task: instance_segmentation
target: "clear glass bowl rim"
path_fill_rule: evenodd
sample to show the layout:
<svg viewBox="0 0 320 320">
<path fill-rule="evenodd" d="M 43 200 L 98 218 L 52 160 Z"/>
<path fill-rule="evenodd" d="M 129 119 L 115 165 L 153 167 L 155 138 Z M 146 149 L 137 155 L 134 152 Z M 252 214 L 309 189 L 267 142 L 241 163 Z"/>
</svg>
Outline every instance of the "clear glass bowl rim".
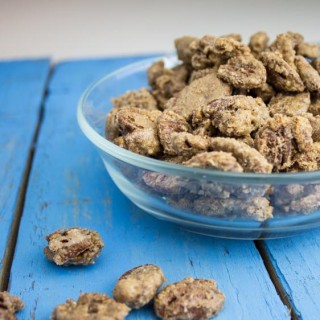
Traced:
<svg viewBox="0 0 320 320">
<path fill-rule="evenodd" d="M 171 59 L 175 58 L 175 55 L 168 55 L 154 58 L 144 59 L 138 62 L 129 64 L 106 75 L 89 86 L 82 94 L 78 103 L 77 112 L 77 117 L 79 125 L 86 137 L 101 150 L 122 161 L 142 169 L 174 175 L 182 176 L 194 179 L 205 179 L 211 181 L 221 181 L 229 183 L 266 184 L 277 184 L 306 183 L 320 181 L 320 170 L 314 171 L 291 173 L 272 173 L 268 174 L 256 173 L 238 173 L 187 167 L 182 165 L 170 163 L 152 158 L 145 157 L 122 148 L 114 144 L 98 133 L 88 122 L 84 113 L 85 105 L 87 99 L 90 95 L 99 85 L 117 75 L 131 71 L 141 67 L 150 65 L 153 61 Z"/>
</svg>

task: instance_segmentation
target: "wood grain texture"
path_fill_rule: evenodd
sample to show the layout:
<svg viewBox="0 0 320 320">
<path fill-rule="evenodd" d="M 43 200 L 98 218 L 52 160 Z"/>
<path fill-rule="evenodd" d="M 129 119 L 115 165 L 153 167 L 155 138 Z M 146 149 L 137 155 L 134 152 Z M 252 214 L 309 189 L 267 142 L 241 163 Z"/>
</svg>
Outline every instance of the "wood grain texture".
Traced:
<svg viewBox="0 0 320 320">
<path fill-rule="evenodd" d="M 299 319 L 310 320 L 319 318 L 320 310 L 319 300 L 320 292 L 320 231 L 314 231 L 303 235 L 286 239 L 265 241 L 264 246 L 270 262 L 278 275 L 278 279 L 286 294 Z"/>
<path fill-rule="evenodd" d="M 8 239 L 18 202 L 19 202 L 19 192 L 25 171 L 27 161 L 38 121 L 40 109 L 44 93 L 50 66 L 48 60 L 31 60 L 27 61 L 0 62 L 0 155 L 0 249 L 0 283 L 2 283 L 3 271 L 2 269 L 4 256 L 9 247 Z"/>
<path fill-rule="evenodd" d="M 82 90 L 93 80 L 114 69 L 138 59 L 119 58 L 99 61 L 82 61 L 66 63 L 58 65 L 53 75 L 45 108 L 45 113 L 34 159 L 18 241 L 12 268 L 10 291 L 22 297 L 26 306 L 19 319 L 48 319 L 55 305 L 62 303 L 69 297 L 76 299 L 81 292 L 104 292 L 110 295 L 118 277 L 124 272 L 133 267 L 146 263 L 154 263 L 162 267 L 169 283 L 177 281 L 187 276 L 210 278 L 216 279 L 220 288 L 226 295 L 226 304 L 218 319 L 261 319 L 290 319 L 290 314 L 279 298 L 253 242 L 232 241 L 210 238 L 189 233 L 171 224 L 157 220 L 135 206 L 121 194 L 108 175 L 96 151 L 80 131 L 76 122 L 76 106 Z M 106 245 L 96 264 L 86 267 L 58 267 L 46 260 L 42 252 L 46 244 L 45 235 L 57 229 L 72 226 L 80 226 L 94 229 L 100 233 Z M 128 319 L 156 319 L 150 305 L 138 311 L 132 312 Z"/>
</svg>

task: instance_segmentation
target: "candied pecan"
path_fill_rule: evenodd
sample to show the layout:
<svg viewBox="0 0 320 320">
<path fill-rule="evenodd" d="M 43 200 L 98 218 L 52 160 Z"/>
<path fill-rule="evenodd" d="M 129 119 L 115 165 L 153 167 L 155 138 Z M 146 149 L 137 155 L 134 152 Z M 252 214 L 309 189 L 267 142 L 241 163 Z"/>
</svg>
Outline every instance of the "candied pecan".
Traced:
<svg viewBox="0 0 320 320">
<path fill-rule="evenodd" d="M 195 200 L 194 203 L 194 209 L 197 213 L 208 216 L 217 216 L 229 218 L 240 217 L 244 217 L 252 219 L 259 221 L 264 221 L 268 219 L 273 217 L 272 213 L 273 209 L 269 202 L 266 198 L 262 197 L 257 197 L 241 199 L 230 198 L 226 199 L 215 199 L 211 197 L 202 197 Z"/>
<path fill-rule="evenodd" d="M 159 108 L 164 108 L 167 101 L 174 96 L 185 87 L 186 84 L 189 77 L 189 70 L 187 66 L 183 64 L 170 69 L 165 68 L 163 61 L 156 61 L 148 70 L 148 75 L 149 83 L 153 89 L 152 93 L 159 105 Z"/>
<path fill-rule="evenodd" d="M 272 52 L 261 52 L 261 60 L 265 66 L 267 70 L 267 81 L 269 82 L 276 88 L 283 91 L 296 92 L 300 92 L 304 91 L 304 85 L 299 75 L 296 70 L 285 61 L 279 54 Z"/>
<path fill-rule="evenodd" d="M 204 51 L 207 51 L 211 52 L 216 55 L 226 59 L 232 58 L 232 57 L 240 55 L 250 55 L 250 48 L 242 43 L 231 38 L 218 37 L 210 39 L 206 44 Z M 200 39 L 203 40 L 204 38 Z"/>
<path fill-rule="evenodd" d="M 218 78 L 214 73 L 210 73 L 210 74 L 193 81 L 181 91 L 174 101 L 172 101 L 172 104 L 169 109 L 179 114 L 188 120 L 192 115 L 193 110 L 197 109 L 206 105 L 211 101 L 218 98 L 231 95 L 231 87 Z"/>
<path fill-rule="evenodd" d="M 268 105 L 269 111 L 272 116 L 279 113 L 289 116 L 301 115 L 307 112 L 311 102 L 310 99 L 310 92 L 304 92 L 295 94 L 291 93 L 279 93 L 272 98 Z"/>
<path fill-rule="evenodd" d="M 296 50 L 296 47 L 304 41 L 304 38 L 302 34 L 294 32 L 289 31 L 289 32 L 285 33 L 292 38 L 293 46 Z"/>
<path fill-rule="evenodd" d="M 177 38 L 174 42 L 177 53 L 178 59 L 179 59 L 185 63 L 190 64 L 191 64 L 191 60 L 192 56 L 194 53 L 192 49 L 191 50 L 190 45 L 192 42 L 197 40 L 197 38 L 190 36 L 182 36 L 184 37 Z"/>
<path fill-rule="evenodd" d="M 138 154 L 142 155 L 151 156 L 155 156 L 159 155 L 162 151 L 162 147 L 158 137 L 157 130 L 156 128 L 148 128 L 144 129 L 137 129 L 123 136 L 124 144 L 120 145 L 122 147 Z"/>
<path fill-rule="evenodd" d="M 269 39 L 268 35 L 264 32 L 261 31 L 254 34 L 250 37 L 249 48 L 250 48 L 252 53 L 257 57 L 261 52 L 265 50 L 268 44 L 269 40 Z"/>
<path fill-rule="evenodd" d="M 297 54 L 311 59 L 316 58 L 319 56 L 320 56 L 320 47 L 318 44 L 314 44 L 303 42 L 304 43 L 300 43 L 297 47 Z"/>
<path fill-rule="evenodd" d="M 292 130 L 291 128 L 295 141 L 295 146 L 296 144 L 298 152 L 303 152 L 309 150 L 310 148 L 313 144 L 313 139 L 312 137 L 313 133 L 313 129 L 309 119 L 306 118 L 301 116 L 295 116 L 291 118 L 292 126 L 291 124 Z"/>
<path fill-rule="evenodd" d="M 5 291 L 4 292 L 0 292 L 0 319 L 5 319 L 3 320 L 10 319 L 16 319 L 14 315 L 14 314 L 24 308 L 24 305 L 22 301 L 19 297 L 12 295 Z"/>
<path fill-rule="evenodd" d="M 311 103 L 309 107 L 308 112 L 312 113 L 315 116 L 320 115 L 320 97 L 316 96 L 311 99 Z"/>
<path fill-rule="evenodd" d="M 175 133 L 186 132 L 190 132 L 191 128 L 185 118 L 174 112 L 166 109 L 158 119 L 157 123 L 158 131 L 159 138 L 166 154 L 173 155 L 178 155 L 172 144 L 172 134 Z"/>
<path fill-rule="evenodd" d="M 295 61 L 296 66 L 299 74 L 304 84 L 309 91 L 314 92 L 320 92 L 320 76 L 318 72 L 306 61 L 304 57 L 300 56 L 296 56 Z"/>
<path fill-rule="evenodd" d="M 202 108 L 199 108 L 193 111 L 193 112 L 191 121 L 193 129 L 193 134 L 203 136 L 212 136 L 217 132 L 217 128 L 213 127 L 211 119 L 205 117 L 203 113 Z"/>
<path fill-rule="evenodd" d="M 134 91 L 130 91 L 122 95 L 117 98 L 112 100 L 114 107 L 107 116 L 106 127 L 105 134 L 108 139 L 112 141 L 120 135 L 119 129 L 116 120 L 116 115 L 119 109 L 123 107 L 131 107 L 144 109 L 149 110 L 157 110 L 157 102 L 150 92 L 145 88 Z"/>
<path fill-rule="evenodd" d="M 142 178 L 144 183 L 154 191 L 157 192 L 164 194 L 180 194 L 178 195 L 185 193 L 184 184 L 180 182 L 180 178 L 177 176 L 172 176 L 156 172 L 148 172 L 148 171 L 143 174 Z"/>
<path fill-rule="evenodd" d="M 269 113 L 268 109 L 264 103 L 259 97 L 255 99 L 249 96 L 231 96 L 213 100 L 207 105 L 202 108 L 204 115 L 212 120 L 212 124 L 220 130 L 224 134 L 228 136 L 235 136 L 239 137 L 244 136 L 249 136 L 251 132 L 255 131 L 263 125 L 269 117 Z"/>
<path fill-rule="evenodd" d="M 267 83 L 264 83 L 260 88 L 256 88 L 251 90 L 250 92 L 254 97 L 258 97 L 262 99 L 265 103 L 268 103 L 275 94 L 275 91 L 271 85 Z"/>
<path fill-rule="evenodd" d="M 308 190 L 308 193 L 303 196 L 298 198 L 294 197 L 290 202 L 284 205 L 278 206 L 280 210 L 286 213 L 298 213 L 309 214 L 319 209 L 320 205 L 320 186 L 318 185 L 314 185 L 312 190 Z"/>
<path fill-rule="evenodd" d="M 207 35 L 198 40 L 193 41 L 190 45 L 191 49 L 194 53 L 191 60 L 192 67 L 197 70 L 202 69 L 215 67 L 216 68 L 221 62 L 221 58 L 213 53 L 211 49 L 211 46 L 214 41 L 215 37 L 214 37 Z"/>
<path fill-rule="evenodd" d="M 218 77 L 222 79 L 236 88 L 252 89 L 261 87 L 266 81 L 266 71 L 264 65 L 260 61 L 256 59 L 252 56 L 237 56 L 233 57 L 228 60 L 227 64 L 220 66 L 218 70 Z"/>
<path fill-rule="evenodd" d="M 272 165 L 268 162 L 264 156 L 255 149 L 242 142 L 232 138 L 222 138 L 218 137 L 216 138 L 211 138 L 210 143 L 210 149 L 214 151 L 222 151 L 231 153 L 237 160 L 239 164 L 244 168 L 244 172 L 251 172 L 270 173 L 272 170 Z"/>
<path fill-rule="evenodd" d="M 312 143 L 312 128 L 308 119 L 299 116 L 289 117 L 279 114 L 275 114 L 274 118 L 270 118 L 267 122 L 264 127 L 259 130 L 255 138 L 255 146 L 260 153 L 265 156 L 269 163 L 272 163 L 275 171 L 280 171 L 291 167 L 295 154 L 303 151 L 309 148 Z"/>
<path fill-rule="evenodd" d="M 62 265 L 66 266 L 71 265 L 84 265 L 93 264 L 95 259 L 100 253 L 104 245 L 98 233 L 95 231 L 83 228 L 71 228 L 67 229 L 60 229 L 49 235 L 45 238 L 48 242 L 48 246 L 43 250 L 48 259 L 54 262 L 58 265 Z"/>
<path fill-rule="evenodd" d="M 320 75 L 320 58 L 317 58 L 312 61 L 312 65 L 318 72 Z"/>
<path fill-rule="evenodd" d="M 167 150 L 170 150 L 170 153 L 166 153 L 173 155 L 181 155 L 186 157 L 190 157 L 200 152 L 207 151 L 209 147 L 209 140 L 205 137 L 194 135 L 190 133 L 185 132 L 175 133 L 172 133 L 171 140 L 169 144 L 167 144 Z"/>
<path fill-rule="evenodd" d="M 205 152 L 197 154 L 187 161 L 183 162 L 184 165 L 192 167 L 196 167 L 217 169 L 225 171 L 239 172 L 243 172 L 243 168 L 241 166 L 237 161 L 235 157 L 233 157 L 231 153 L 224 152 L 220 151 L 214 151 L 210 152 Z"/>
<path fill-rule="evenodd" d="M 106 138 L 111 141 L 114 141 L 118 136 L 119 138 L 120 133 L 117 122 L 116 121 L 116 115 L 118 111 L 118 109 L 117 108 L 113 108 L 108 114 L 106 119 L 105 134 Z"/>
<path fill-rule="evenodd" d="M 165 65 L 163 60 L 159 60 L 159 61 L 154 62 L 149 68 L 147 72 L 148 77 L 148 81 L 152 88 L 155 84 L 156 83 L 156 79 L 163 75 L 165 72 Z"/>
<path fill-rule="evenodd" d="M 115 121 L 120 131 L 124 135 L 131 132 L 137 129 L 143 129 L 156 128 L 156 123 L 157 119 L 163 112 L 156 110 L 149 111 L 149 110 L 140 109 L 131 107 L 123 107 L 117 111 Z"/>
<path fill-rule="evenodd" d="M 135 268 L 128 271 L 121 276 L 118 281 L 113 291 L 113 295 L 116 301 L 124 303 L 129 307 L 133 309 L 137 309 L 142 307 L 151 301 L 155 296 L 157 291 L 160 287 L 166 280 L 162 271 L 158 266 L 150 264 L 146 264 Z"/>
<path fill-rule="evenodd" d="M 278 34 L 274 42 L 269 46 L 268 50 L 280 54 L 284 61 L 286 61 L 291 67 L 295 68 L 294 62 L 295 56 L 295 52 L 294 48 L 295 46 L 295 42 L 293 38 L 290 34 L 286 33 Z"/>
<path fill-rule="evenodd" d="M 168 100 L 173 97 L 178 93 L 186 86 L 186 82 L 180 81 L 180 79 L 175 75 L 168 74 L 164 74 L 156 79 L 156 82 L 154 87 L 153 94 L 157 101 L 158 101 L 160 109 L 165 109 L 165 106 Z"/>
<path fill-rule="evenodd" d="M 55 309 L 51 317 L 52 320 L 80 320 L 106 319 L 119 320 L 124 320 L 128 314 L 130 310 L 125 304 L 117 302 L 112 299 L 105 294 L 93 293 L 85 293 L 80 295 L 78 302 L 71 299 L 68 299 L 65 304 L 58 305 Z"/>
<path fill-rule="evenodd" d="M 280 185 L 274 186 L 274 189 L 272 193 L 272 204 L 277 207 L 289 204 L 292 200 L 302 197 L 311 191 L 308 185 L 296 184 L 289 184 L 287 185 Z"/>
<path fill-rule="evenodd" d="M 306 117 L 308 119 L 311 125 L 313 131 L 312 132 L 312 138 L 314 142 L 320 142 L 320 115 L 315 116 L 311 115 L 313 114 L 307 113 L 302 116 Z"/>
<path fill-rule="evenodd" d="M 156 297 L 154 301 L 154 308 L 157 316 L 163 319 L 171 320 L 188 319 L 203 319 L 201 320 L 209 319 L 213 316 L 219 313 L 224 304 L 225 298 L 223 293 L 218 289 L 215 280 L 195 279 L 188 277 L 179 282 L 173 283 L 163 288 L 161 292 Z"/>
<path fill-rule="evenodd" d="M 318 170 L 319 155 L 312 149 L 305 152 L 296 154 L 293 159 L 293 163 L 291 167 L 286 170 L 289 172 L 310 171 L 312 171 Z"/>
</svg>

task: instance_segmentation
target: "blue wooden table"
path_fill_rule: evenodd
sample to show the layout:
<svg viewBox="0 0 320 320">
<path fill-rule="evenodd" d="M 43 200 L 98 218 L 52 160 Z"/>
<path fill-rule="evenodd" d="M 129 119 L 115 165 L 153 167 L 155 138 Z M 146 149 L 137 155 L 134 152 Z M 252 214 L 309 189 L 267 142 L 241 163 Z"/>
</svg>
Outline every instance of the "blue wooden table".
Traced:
<svg viewBox="0 0 320 320">
<path fill-rule="evenodd" d="M 298 319 L 315 320 L 320 318 L 320 231 L 288 239 L 258 242 L 250 241 L 234 241 L 210 238 L 189 233 L 171 224 L 157 220 L 136 207 L 120 193 L 109 177 L 97 153 L 79 130 L 76 120 L 76 108 L 80 95 L 89 84 L 112 70 L 143 58 L 137 56 L 96 60 L 84 60 L 64 62 L 51 66 L 49 60 L 35 60 L 0 62 L 0 255 L 0 290 L 7 290 L 23 299 L 26 308 L 18 314 L 18 319 L 49 319 L 54 306 L 63 302 L 70 297 L 76 299 L 80 292 L 103 292 L 111 295 L 116 279 L 124 272 L 132 267 L 146 263 L 154 263 L 162 267 L 169 283 L 177 281 L 187 276 L 214 278 L 226 296 L 226 304 L 217 319 L 272 320 Z M 45 236 L 56 229 L 71 226 L 80 226 L 94 229 L 100 233 L 105 243 L 103 252 L 94 266 L 61 268 L 47 261 L 42 252 L 46 245 Z M 128 319 L 156 319 L 149 306 L 131 313 Z"/>
</svg>

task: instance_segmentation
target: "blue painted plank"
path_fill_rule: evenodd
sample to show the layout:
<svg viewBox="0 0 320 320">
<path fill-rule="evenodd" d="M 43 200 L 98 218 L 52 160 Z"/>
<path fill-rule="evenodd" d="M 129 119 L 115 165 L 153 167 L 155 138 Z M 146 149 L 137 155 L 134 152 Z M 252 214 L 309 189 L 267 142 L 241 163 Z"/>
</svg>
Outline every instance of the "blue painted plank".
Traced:
<svg viewBox="0 0 320 320">
<path fill-rule="evenodd" d="M 26 61 L 0 62 L 0 146 L 1 150 L 0 163 L 0 267 L 0 276 L 1 272 L 4 254 L 7 247 L 7 242 L 17 203 L 17 199 L 33 137 L 38 120 L 40 107 L 43 97 L 50 66 L 48 60 L 28 60 Z"/>
<path fill-rule="evenodd" d="M 213 278 L 217 280 L 220 288 L 226 295 L 226 304 L 218 319 L 290 319 L 289 313 L 278 296 L 253 242 L 232 241 L 210 238 L 189 233 L 171 224 L 157 220 L 136 207 L 120 193 L 109 177 L 97 153 L 80 131 L 76 122 L 76 106 L 82 90 L 94 79 L 113 69 L 131 62 L 136 59 L 121 58 L 101 61 L 72 62 L 58 65 L 49 88 L 50 93 L 45 106 L 45 114 L 37 146 L 27 194 L 26 203 L 13 264 L 10 291 L 22 297 L 26 306 L 19 319 L 48 319 L 55 305 L 62 303 L 69 297 L 77 298 L 80 292 L 104 292 L 110 295 L 117 279 L 121 274 L 132 267 L 146 263 L 154 263 L 162 267 L 169 282 L 177 281 L 187 276 Z M 100 233 L 106 245 L 96 264 L 88 267 L 77 267 L 61 268 L 47 261 L 41 252 L 46 245 L 45 235 L 57 229 L 71 226 L 78 226 L 92 228 Z M 131 313 L 128 319 L 155 319 L 151 306 Z"/>
<path fill-rule="evenodd" d="M 264 244 L 272 264 L 276 270 L 281 284 L 298 317 L 306 320 L 319 319 L 320 309 L 319 299 L 320 293 L 320 231 L 318 230 L 303 235 L 287 239 L 266 241 Z"/>
</svg>

